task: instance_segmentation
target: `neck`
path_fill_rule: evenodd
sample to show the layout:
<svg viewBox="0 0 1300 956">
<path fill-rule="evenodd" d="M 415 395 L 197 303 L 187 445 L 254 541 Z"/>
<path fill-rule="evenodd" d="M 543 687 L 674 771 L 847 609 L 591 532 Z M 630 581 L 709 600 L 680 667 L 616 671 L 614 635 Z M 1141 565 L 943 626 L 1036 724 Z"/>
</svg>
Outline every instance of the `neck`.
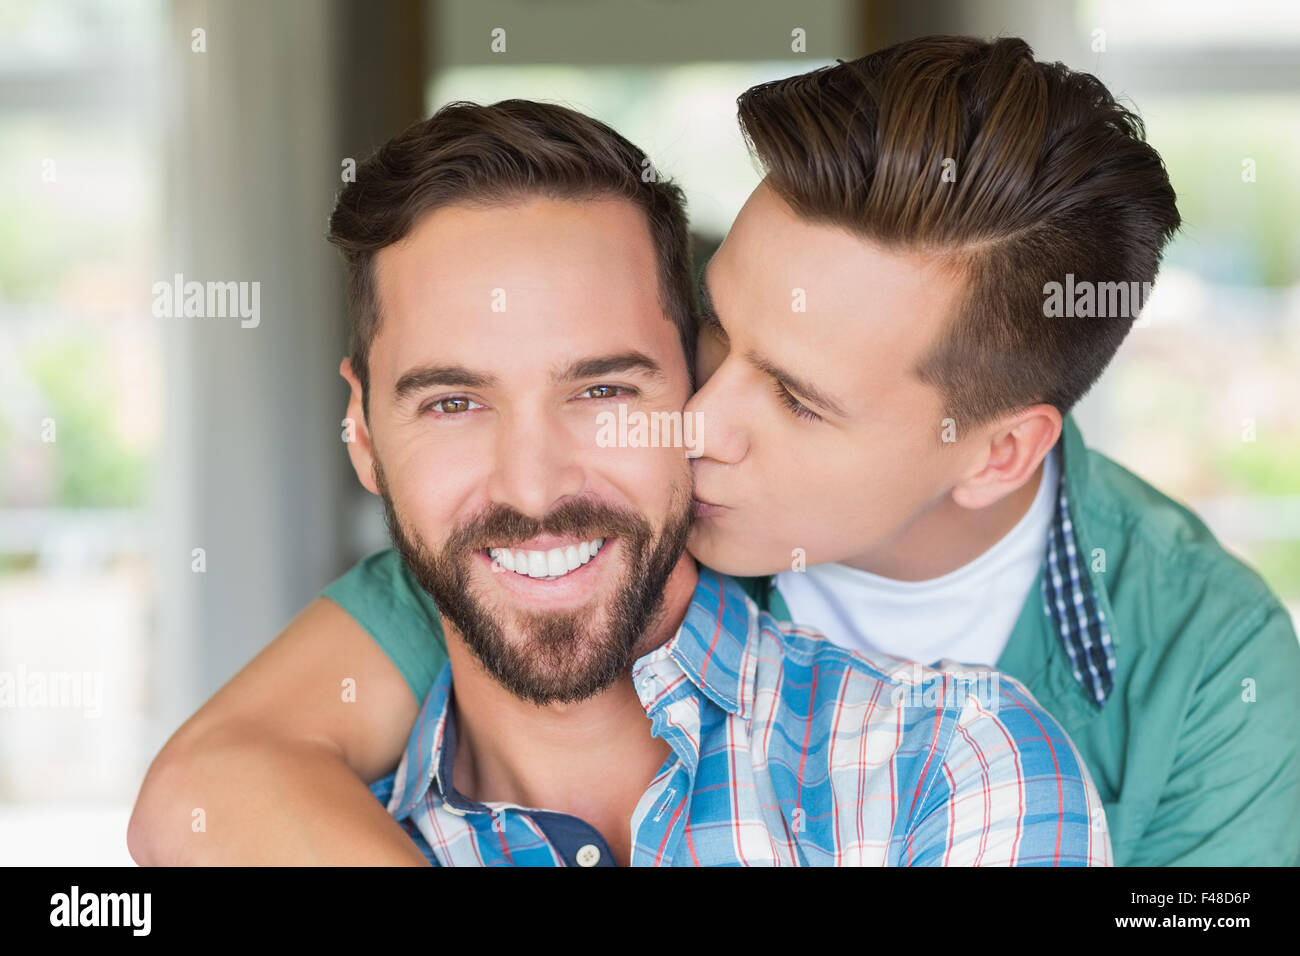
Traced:
<svg viewBox="0 0 1300 956">
<path fill-rule="evenodd" d="M 885 543 L 842 564 L 898 581 L 926 581 L 953 572 L 974 560 L 1002 539 L 1029 512 L 1042 481 L 1044 466 L 1041 462 L 1033 476 L 1018 489 L 992 505 L 978 509 L 967 509 L 955 503 L 949 493 L 935 501 Z"/>
<path fill-rule="evenodd" d="M 651 726 L 633 686 L 630 670 L 607 689 L 581 702 L 540 706 L 514 696 L 486 672 L 450 622 L 446 622 L 448 654 L 454 677 L 457 736 L 453 783 L 460 793 L 479 802 L 500 801 L 572 814 L 596 826 L 609 841 L 606 825 L 626 808 L 627 816 L 671 750 L 665 741 L 651 735 Z M 661 610 L 643 636 L 635 651 L 638 658 L 663 645 L 675 635 L 689 606 L 698 578 L 694 561 L 685 553 L 669 577 Z"/>
</svg>

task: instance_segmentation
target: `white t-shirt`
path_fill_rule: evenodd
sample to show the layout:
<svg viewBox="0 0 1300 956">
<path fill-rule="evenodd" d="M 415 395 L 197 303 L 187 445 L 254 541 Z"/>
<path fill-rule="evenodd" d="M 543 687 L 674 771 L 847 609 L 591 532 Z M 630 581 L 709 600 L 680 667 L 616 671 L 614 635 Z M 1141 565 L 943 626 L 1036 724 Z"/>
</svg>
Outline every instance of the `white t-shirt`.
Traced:
<svg viewBox="0 0 1300 956">
<path fill-rule="evenodd" d="M 1059 475 L 1058 451 L 1054 449 L 1047 456 L 1037 492 L 1029 510 L 1005 536 L 973 561 L 941 577 L 919 582 L 898 581 L 839 564 L 814 565 L 805 571 L 778 573 L 775 581 L 795 623 L 819 630 L 835 643 L 849 649 L 883 653 L 930 664 L 946 657 L 965 664 L 994 666 L 1007 643 L 1044 558 L 1057 498 Z"/>
</svg>

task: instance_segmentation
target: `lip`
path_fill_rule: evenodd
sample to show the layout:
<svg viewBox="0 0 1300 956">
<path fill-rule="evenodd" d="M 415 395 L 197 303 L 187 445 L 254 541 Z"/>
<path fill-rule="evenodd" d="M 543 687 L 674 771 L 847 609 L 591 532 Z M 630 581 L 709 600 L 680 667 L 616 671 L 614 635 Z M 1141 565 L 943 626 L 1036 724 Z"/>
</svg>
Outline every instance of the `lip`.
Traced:
<svg viewBox="0 0 1300 956">
<path fill-rule="evenodd" d="M 617 563 L 606 560 L 608 554 L 622 544 L 618 538 L 606 538 L 599 552 L 585 564 L 563 576 L 552 580 L 533 578 L 497 567 L 485 550 L 480 550 L 477 555 L 493 586 L 506 594 L 513 602 L 541 609 L 576 607 L 587 603 L 597 591 L 603 578 L 607 576 L 607 570 L 617 569 Z M 530 547 L 524 550 L 542 550 Z"/>
<path fill-rule="evenodd" d="M 582 538 L 571 535 L 562 535 L 543 534 L 525 540 L 513 541 L 504 546 L 511 550 L 531 550 L 548 551 L 554 548 L 563 548 L 569 545 L 577 546 L 584 540 L 591 540 L 591 538 Z M 602 537 L 598 535 L 594 537 Z"/>
<path fill-rule="evenodd" d="M 725 513 L 728 509 L 724 506 L 713 503 L 693 495 L 694 511 L 695 518 L 704 518 L 713 517 Z"/>
</svg>

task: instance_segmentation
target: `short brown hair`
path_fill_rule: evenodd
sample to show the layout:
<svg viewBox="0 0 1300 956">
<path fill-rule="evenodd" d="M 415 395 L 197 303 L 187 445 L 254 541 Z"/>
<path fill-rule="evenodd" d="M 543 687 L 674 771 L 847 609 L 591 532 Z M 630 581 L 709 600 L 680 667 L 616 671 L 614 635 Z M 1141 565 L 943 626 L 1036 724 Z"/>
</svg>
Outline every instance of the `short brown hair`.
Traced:
<svg viewBox="0 0 1300 956">
<path fill-rule="evenodd" d="M 862 58 L 751 88 L 738 98 L 740 124 L 751 149 L 767 170 L 767 183 L 805 219 L 839 226 L 888 246 L 951 256 L 967 278 L 966 304 L 915 371 L 944 395 L 949 415 L 969 426 L 1042 401 L 1068 412 L 1099 377 L 1131 327 L 1129 318 L 1045 318 L 1045 284 L 1064 281 L 1153 282 L 1164 246 L 1180 224 L 1174 193 L 1159 154 L 1145 142 L 1142 120 L 1118 104 L 1095 76 L 1036 61 L 1024 40 L 934 36 L 897 44 Z M 945 168 L 957 175 L 945 182 Z"/>
<path fill-rule="evenodd" d="M 487 106 L 464 101 L 450 103 L 389 141 L 358 166 L 355 179 L 340 191 L 330 222 L 328 240 L 340 248 L 348 264 L 348 298 L 352 321 L 350 359 L 363 391 L 363 405 L 368 416 L 368 355 L 381 320 L 374 280 L 374 253 L 404 238 L 423 214 L 444 206 L 461 203 L 509 203 L 533 196 L 567 199 L 624 198 L 636 204 L 647 217 L 657 257 L 662 308 L 679 330 L 689 375 L 693 373 L 697 327 L 685 201 L 680 187 L 659 176 L 643 152 L 604 123 L 562 106 L 513 98 Z"/>
</svg>

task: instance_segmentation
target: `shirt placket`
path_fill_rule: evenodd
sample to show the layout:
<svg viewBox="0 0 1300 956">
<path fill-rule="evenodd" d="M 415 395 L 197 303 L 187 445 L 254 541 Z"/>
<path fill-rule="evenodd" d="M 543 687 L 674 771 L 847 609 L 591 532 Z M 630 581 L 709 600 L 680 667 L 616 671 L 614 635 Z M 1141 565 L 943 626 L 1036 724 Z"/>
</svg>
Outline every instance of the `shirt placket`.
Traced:
<svg viewBox="0 0 1300 956">
<path fill-rule="evenodd" d="M 652 735 L 666 741 L 673 750 L 673 764 L 666 774 L 657 774 L 657 782 L 643 796 L 634 813 L 632 821 L 633 845 L 632 866 L 668 866 L 677 863 L 681 840 L 688 821 L 699 756 L 697 747 L 701 701 L 679 667 L 666 659 L 649 663 L 634 674 L 634 684 L 647 714 L 652 720 Z M 690 736 L 693 727 L 696 738 Z"/>
</svg>

